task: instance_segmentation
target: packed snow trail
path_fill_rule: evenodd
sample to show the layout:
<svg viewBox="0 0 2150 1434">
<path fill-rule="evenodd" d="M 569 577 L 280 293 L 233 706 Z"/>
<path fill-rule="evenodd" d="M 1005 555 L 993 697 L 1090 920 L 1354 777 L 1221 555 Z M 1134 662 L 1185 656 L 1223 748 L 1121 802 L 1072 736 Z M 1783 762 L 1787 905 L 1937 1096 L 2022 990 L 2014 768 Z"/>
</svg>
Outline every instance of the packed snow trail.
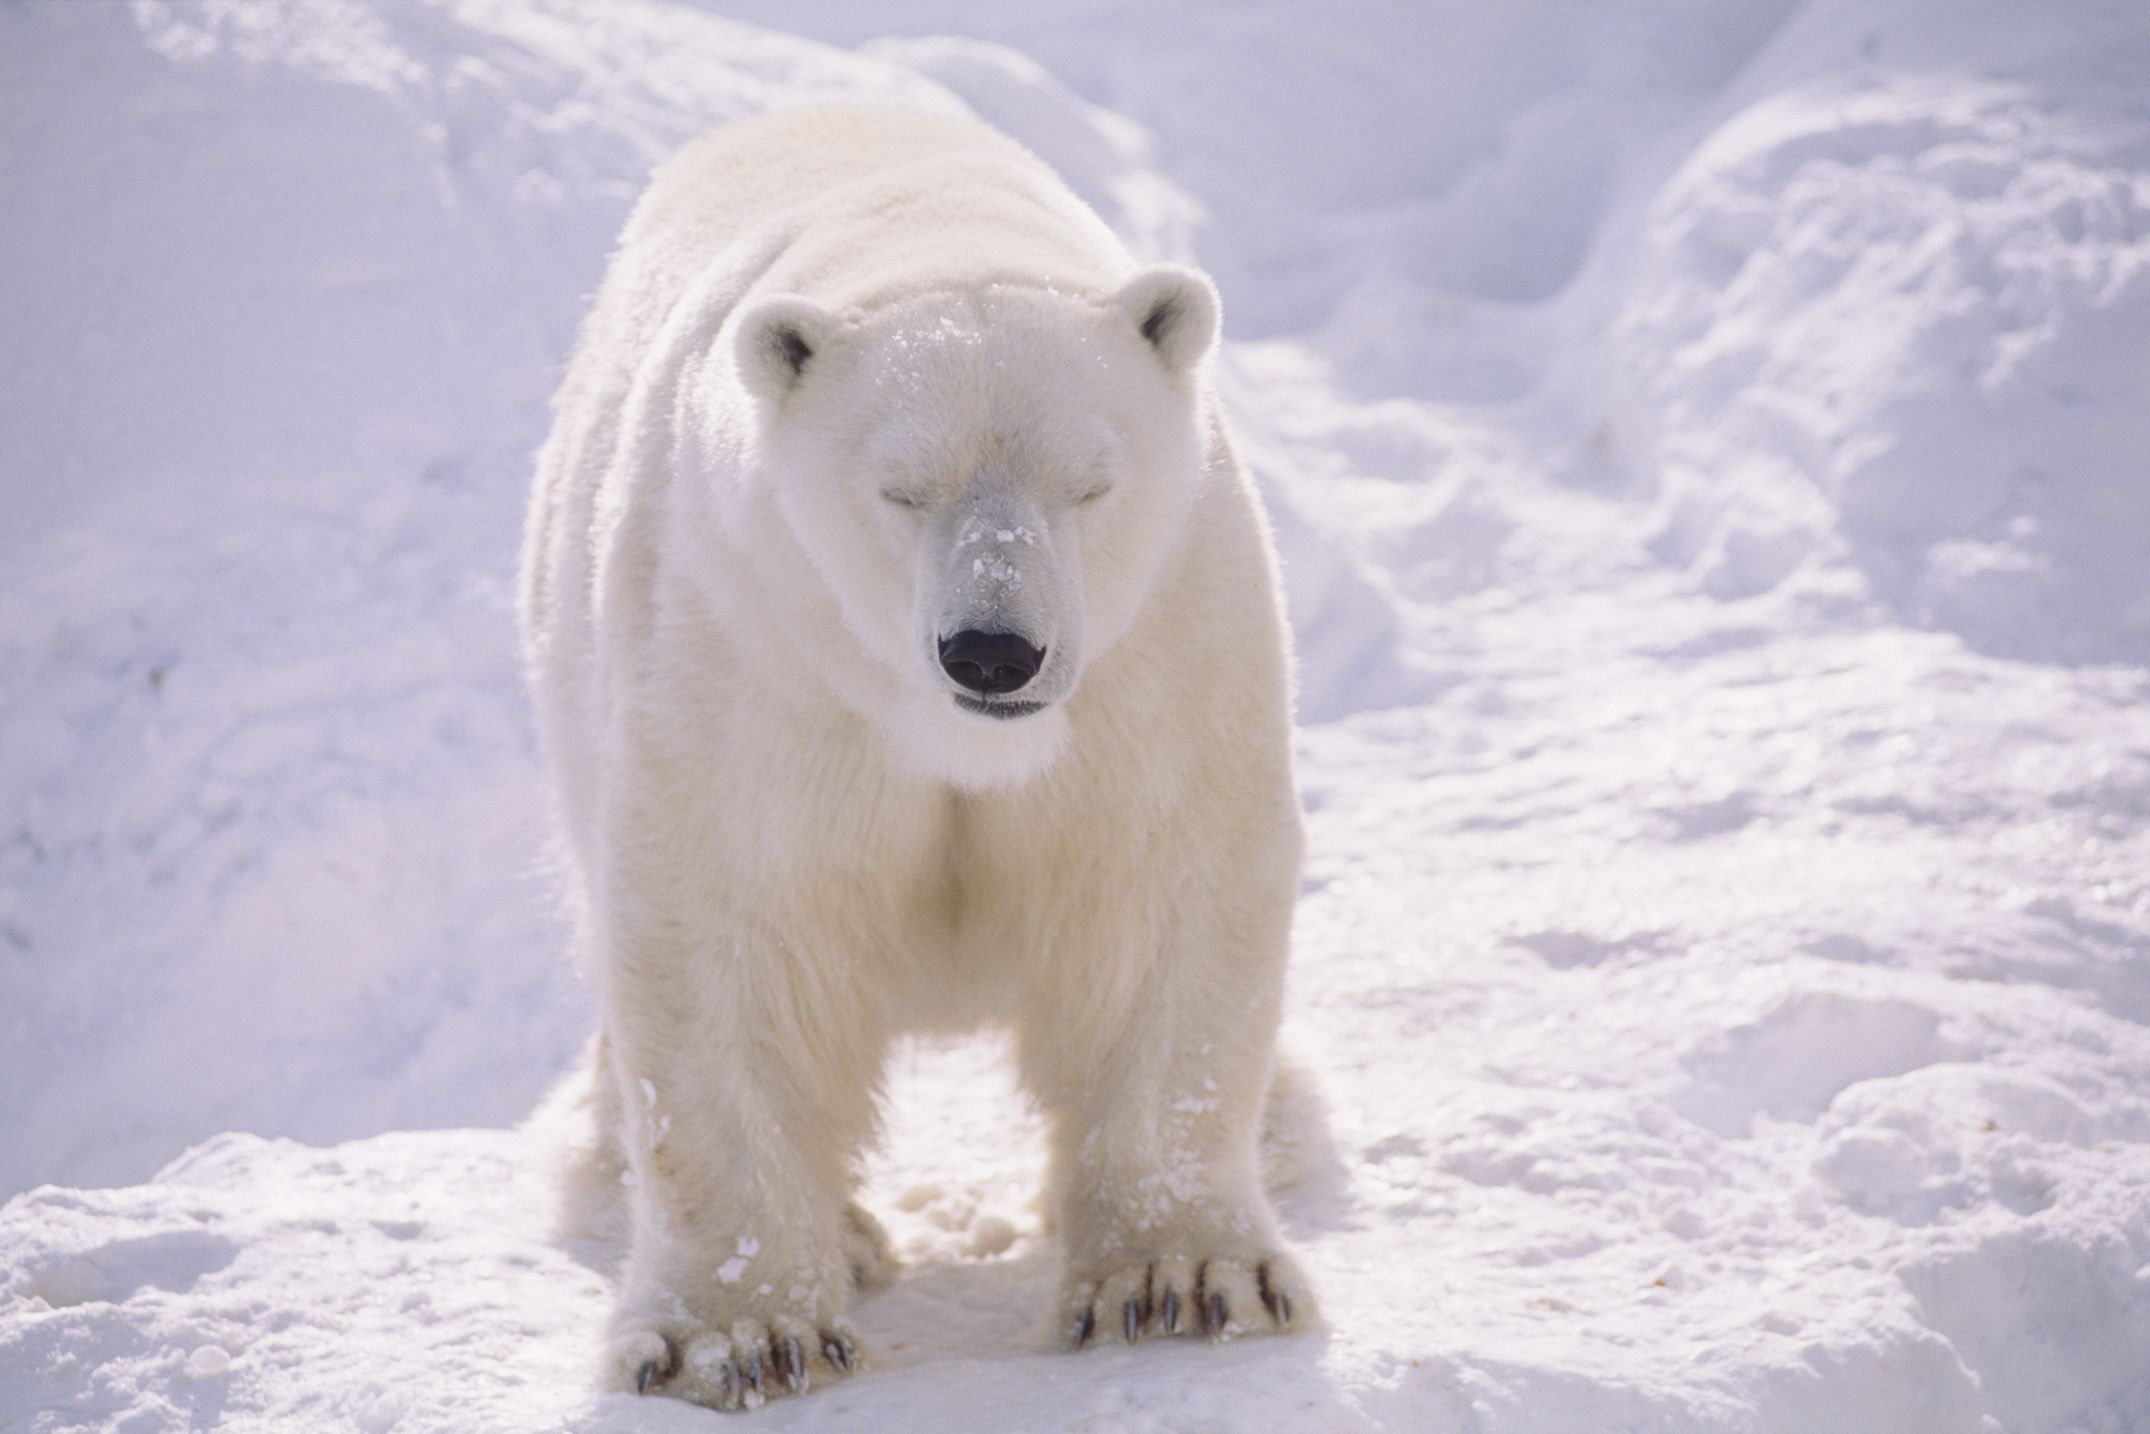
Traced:
<svg viewBox="0 0 2150 1434">
<path fill-rule="evenodd" d="M 2150 1431 L 2150 499 L 2139 457 L 2150 445 L 2150 20 L 2129 4 L 1659 3 L 1623 7 L 1247 6 L 1216 14 L 1093 0 L 1009 8 L 946 0 L 887 40 L 880 6 L 454 4 L 0 9 L 0 139 L 14 203 L 0 207 L 0 472 L 13 514 L 0 545 L 0 1192 L 0 1387 L 0 1429 L 710 1429 L 718 1415 L 590 1392 L 604 1281 L 549 1237 L 542 1132 L 513 1128 L 581 1042 L 589 1021 L 544 879 L 543 817 L 507 598 L 529 449 L 603 251 L 652 163 L 713 122 L 834 97 L 974 111 L 1034 147 L 1146 253 L 1210 267 L 1227 299 L 1220 386 L 1277 517 L 1301 652 L 1309 864 L 1297 931 L 1291 1035 L 1328 1085 L 1328 1133 L 1302 1118 L 1280 1211 L 1322 1285 L 1330 1328 L 1308 1339 L 1041 1353 L 1053 1247 L 1033 1205 L 1039 1136 L 991 1040 L 905 1051 L 867 1189 L 909 1268 L 857 1311 L 876 1369 L 755 1419 L 810 1429 L 2002 1432 Z"/>
</svg>

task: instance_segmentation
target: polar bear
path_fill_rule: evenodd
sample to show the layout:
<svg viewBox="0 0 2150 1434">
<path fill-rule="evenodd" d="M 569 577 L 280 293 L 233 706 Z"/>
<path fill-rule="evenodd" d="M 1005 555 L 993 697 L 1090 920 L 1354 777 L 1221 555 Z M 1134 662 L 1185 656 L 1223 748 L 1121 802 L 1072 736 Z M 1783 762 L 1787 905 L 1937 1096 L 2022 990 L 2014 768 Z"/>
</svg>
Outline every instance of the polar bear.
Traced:
<svg viewBox="0 0 2150 1434">
<path fill-rule="evenodd" d="M 1065 1342 L 1283 1330 L 1308 1323 L 1314 1305 L 1260 1187 L 1256 1134 L 1272 1061 L 1302 839 L 1289 748 L 1288 661 L 1272 542 L 1204 378 L 1220 312 L 1209 280 L 1185 267 L 1139 267 L 1104 224 L 1027 150 L 970 121 L 833 107 L 746 120 L 704 137 L 661 170 L 629 220 L 558 398 L 528 517 L 520 596 L 527 659 L 600 1010 L 584 1219 L 614 1191 L 628 1239 L 601 1369 L 605 1384 L 733 1409 L 849 1373 L 860 1357 L 845 1313 L 851 1285 L 887 1271 L 886 1240 L 851 1196 L 887 1049 L 899 1033 L 1002 1026 L 1050 1129 L 1049 1203 L 1065 1251 L 1062 1293 L 1050 1321 Z"/>
</svg>

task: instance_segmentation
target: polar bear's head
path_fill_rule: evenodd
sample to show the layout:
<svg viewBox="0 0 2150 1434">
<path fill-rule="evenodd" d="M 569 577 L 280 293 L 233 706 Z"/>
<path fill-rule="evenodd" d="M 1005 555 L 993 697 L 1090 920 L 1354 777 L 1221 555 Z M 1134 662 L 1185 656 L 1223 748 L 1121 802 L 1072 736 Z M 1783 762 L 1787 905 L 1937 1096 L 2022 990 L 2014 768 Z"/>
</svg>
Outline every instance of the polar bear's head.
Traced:
<svg viewBox="0 0 2150 1434">
<path fill-rule="evenodd" d="M 732 350 L 755 411 L 750 483 L 762 488 L 874 669 L 830 684 L 880 725 L 900 762 L 970 790 L 1021 782 L 1048 766 L 1069 735 L 1066 705 L 1087 670 L 1133 626 L 1204 480 L 1206 416 L 1198 369 L 1218 337 L 1218 301 L 1207 278 L 1169 265 L 1146 270 L 1103 299 L 1014 283 L 928 294 L 841 315 L 789 294 L 758 300 L 737 317 Z"/>
</svg>

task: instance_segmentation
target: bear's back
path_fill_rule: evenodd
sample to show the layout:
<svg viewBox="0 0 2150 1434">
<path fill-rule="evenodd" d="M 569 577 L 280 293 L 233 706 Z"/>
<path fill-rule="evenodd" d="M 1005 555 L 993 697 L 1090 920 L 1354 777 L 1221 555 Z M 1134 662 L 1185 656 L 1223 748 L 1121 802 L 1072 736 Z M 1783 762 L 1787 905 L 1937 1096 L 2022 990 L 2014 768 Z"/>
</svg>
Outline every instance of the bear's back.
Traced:
<svg viewBox="0 0 2150 1434">
<path fill-rule="evenodd" d="M 1046 165 L 1018 144 L 973 121 L 900 110 L 829 106 L 774 113 L 728 125 L 691 144 L 658 172 L 628 225 L 621 251 L 640 256 L 640 271 L 611 276 L 645 291 L 641 307 L 660 311 L 690 288 L 707 266 L 719 260 L 760 268 L 753 291 L 800 293 L 839 313 L 934 289 L 961 289 L 994 282 L 1044 285 L 1101 295 L 1123 283 L 1136 266 L 1119 241 Z"/>
</svg>

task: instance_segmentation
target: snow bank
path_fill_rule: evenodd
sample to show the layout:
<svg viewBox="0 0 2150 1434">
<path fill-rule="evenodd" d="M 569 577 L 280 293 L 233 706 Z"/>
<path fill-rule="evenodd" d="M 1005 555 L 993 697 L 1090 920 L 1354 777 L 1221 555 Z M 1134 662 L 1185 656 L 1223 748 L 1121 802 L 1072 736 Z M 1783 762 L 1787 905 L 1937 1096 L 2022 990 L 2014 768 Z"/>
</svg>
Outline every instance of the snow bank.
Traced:
<svg viewBox="0 0 2150 1434">
<path fill-rule="evenodd" d="M 2150 50 L 2139 16 L 2122 7 L 2076 3 L 2044 11 L 1908 1 L 1887 5 L 1815 5 L 1789 25 L 1723 101 L 1724 117 L 1650 200 L 1611 351 L 1667 491 L 1661 551 L 1698 571 L 1709 591 L 1733 598 L 1768 589 L 1813 558 L 1849 555 L 1875 597 L 1914 620 L 1954 630 L 1980 649 L 2044 660 L 2142 659 L 2150 650 L 2150 516 L 2140 460 L 2150 440 L 2150 200 L 2150 120 L 2140 107 Z"/>
<path fill-rule="evenodd" d="M 544 881 L 543 820 L 506 599 L 529 449 L 602 252 L 648 167 L 685 136 L 729 116 L 835 96 L 976 111 L 1033 145 L 1142 247 L 1211 266 L 1228 299 L 1221 388 L 1277 513 L 1303 660 L 1302 780 L 1313 827 L 1291 1021 L 1334 1097 L 1281 1209 L 1322 1282 L 1332 1328 L 1305 1341 L 1037 1354 L 1052 1245 L 1034 1207 L 1039 1135 L 990 1043 L 908 1052 L 866 1188 L 911 1268 L 859 1312 L 879 1366 L 854 1384 L 756 1416 L 775 1427 L 861 1428 L 1899 1431 L 2029 1434 L 2150 1429 L 2150 782 L 2144 274 L 2150 24 L 2134 5 L 1660 0 L 1617 7 L 1345 4 L 1200 11 L 1115 0 L 935 1 L 896 18 L 865 0 L 726 4 L 297 4 L 0 8 L 0 145 L 16 202 L 0 208 L 0 484 L 0 1181 L 0 1244 L 0 1426 L 392 1430 L 709 1428 L 711 1415 L 587 1392 L 603 1280 L 547 1238 L 542 1131 L 385 1129 L 517 1122 L 587 1030 Z"/>
</svg>

